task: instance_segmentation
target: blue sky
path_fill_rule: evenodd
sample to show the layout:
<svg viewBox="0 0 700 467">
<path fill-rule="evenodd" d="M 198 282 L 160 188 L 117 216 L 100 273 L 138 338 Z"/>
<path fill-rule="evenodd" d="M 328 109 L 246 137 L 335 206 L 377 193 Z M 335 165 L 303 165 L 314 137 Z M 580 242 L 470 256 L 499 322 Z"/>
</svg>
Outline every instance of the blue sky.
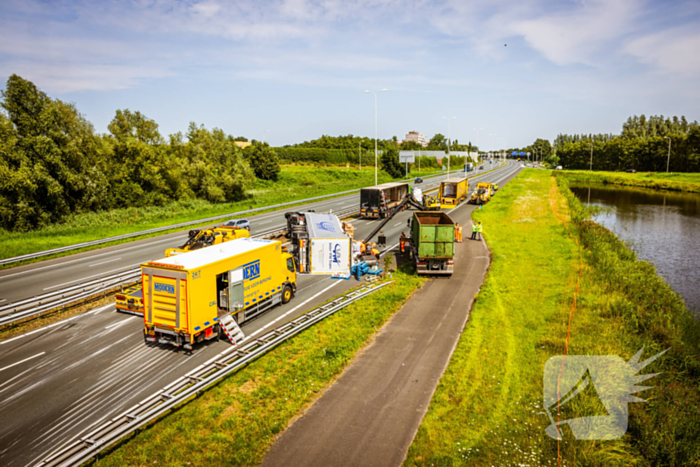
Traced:
<svg viewBox="0 0 700 467">
<path fill-rule="evenodd" d="M 0 80 L 14 73 L 30 80 L 53 97 L 72 102 L 103 133 L 117 109 L 139 110 L 157 122 L 163 135 L 186 130 L 190 121 L 279 145 L 304 141 L 326 134 L 374 135 L 374 97 L 363 90 L 389 90 L 379 95 L 379 138 L 402 137 L 411 129 L 429 135 L 448 132 L 445 117 L 452 117 L 451 136 L 463 143 L 479 140 L 481 148 L 526 146 L 539 137 L 552 140 L 558 133 L 619 133 L 624 119 L 633 114 L 685 115 L 689 120 L 700 120 L 700 1 L 594 1 L 487 0 L 463 1 L 321 0 L 237 1 L 63 1 L 3 0 L 0 6 Z"/>
</svg>

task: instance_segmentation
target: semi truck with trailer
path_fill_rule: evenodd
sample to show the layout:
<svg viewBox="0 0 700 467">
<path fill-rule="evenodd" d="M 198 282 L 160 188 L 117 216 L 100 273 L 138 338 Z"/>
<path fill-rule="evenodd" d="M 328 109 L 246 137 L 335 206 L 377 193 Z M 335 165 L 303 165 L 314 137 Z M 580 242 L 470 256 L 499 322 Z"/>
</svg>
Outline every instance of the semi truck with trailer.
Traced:
<svg viewBox="0 0 700 467">
<path fill-rule="evenodd" d="M 440 188 L 440 204 L 441 208 L 454 208 L 467 197 L 468 191 L 468 178 L 451 178 L 441 182 Z"/>
<path fill-rule="evenodd" d="M 289 252 L 296 258 L 297 269 L 300 273 L 328 275 L 337 274 L 349 274 L 352 263 L 352 240 L 350 235 L 345 232 L 338 217 L 332 214 L 309 212 L 289 212 L 285 214 L 287 222 L 287 236 L 290 240 Z"/>
<path fill-rule="evenodd" d="M 142 284 L 144 304 L 144 328 L 145 340 L 152 343 L 169 344 L 191 350 L 195 344 L 206 340 L 217 339 L 225 332 L 223 322 L 240 324 L 263 313 L 276 305 L 287 303 L 296 293 L 296 267 L 292 255 L 284 251 L 280 241 L 247 238 L 242 238 L 205 248 L 141 264 Z"/>
<path fill-rule="evenodd" d="M 360 216 L 368 218 L 383 218 L 390 214 L 394 208 L 410 195 L 411 189 L 409 183 L 395 182 L 360 189 Z"/>
<path fill-rule="evenodd" d="M 455 223 L 445 212 L 422 211 L 424 212 L 414 212 L 412 221 L 410 247 L 417 274 L 453 275 L 454 268 Z"/>
</svg>

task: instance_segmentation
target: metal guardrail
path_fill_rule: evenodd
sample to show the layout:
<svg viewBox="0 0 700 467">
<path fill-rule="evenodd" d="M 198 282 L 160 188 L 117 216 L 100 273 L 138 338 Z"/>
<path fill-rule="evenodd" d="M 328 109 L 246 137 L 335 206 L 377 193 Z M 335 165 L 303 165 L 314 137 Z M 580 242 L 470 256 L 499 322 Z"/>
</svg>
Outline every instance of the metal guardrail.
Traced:
<svg viewBox="0 0 700 467">
<path fill-rule="evenodd" d="M 268 210 L 297 204 L 301 204 L 322 199 L 359 192 L 362 188 L 351 190 L 293 201 L 257 208 L 230 213 L 156 228 L 106 238 L 42 251 L 26 254 L 4 259 L 0 259 L 0 265 L 5 265 L 25 260 L 32 259 L 101 244 L 124 239 L 131 238 L 188 226 L 217 221 L 226 218 Z M 428 177 L 442 176 L 442 173 Z"/>
<path fill-rule="evenodd" d="M 371 294 L 391 283 L 391 282 L 368 285 L 340 297 L 326 304 L 316 308 L 253 340 L 236 345 L 216 357 L 216 360 L 201 365 L 118 416 L 100 426 L 79 439 L 68 443 L 58 450 L 48 455 L 37 467 L 75 466 L 84 463 L 125 437 L 179 405 L 196 396 L 202 391 L 261 356 L 281 343 L 354 302 Z"/>
</svg>

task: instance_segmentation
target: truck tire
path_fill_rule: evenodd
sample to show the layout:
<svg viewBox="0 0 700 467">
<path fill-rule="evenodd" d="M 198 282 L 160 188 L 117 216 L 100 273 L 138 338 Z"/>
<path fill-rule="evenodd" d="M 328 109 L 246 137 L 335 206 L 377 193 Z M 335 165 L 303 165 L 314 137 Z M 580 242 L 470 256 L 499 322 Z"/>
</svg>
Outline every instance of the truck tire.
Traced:
<svg viewBox="0 0 700 467">
<path fill-rule="evenodd" d="M 285 285 L 282 291 L 282 303 L 285 304 L 289 302 L 293 296 L 293 294 L 291 286 L 287 284 L 288 285 Z"/>
</svg>

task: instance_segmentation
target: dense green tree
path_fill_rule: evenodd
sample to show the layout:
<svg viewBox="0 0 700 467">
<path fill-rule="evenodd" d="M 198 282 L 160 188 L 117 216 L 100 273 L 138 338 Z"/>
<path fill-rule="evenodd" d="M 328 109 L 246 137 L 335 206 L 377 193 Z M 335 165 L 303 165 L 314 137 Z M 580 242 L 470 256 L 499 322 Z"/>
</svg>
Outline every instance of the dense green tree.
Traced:
<svg viewBox="0 0 700 467">
<path fill-rule="evenodd" d="M 380 160 L 381 168 L 393 178 L 397 179 L 402 178 L 405 174 L 405 169 L 399 161 L 399 155 L 397 149 L 394 147 L 389 147 L 381 153 Z"/>
<path fill-rule="evenodd" d="M 158 130 L 158 126 L 156 122 L 146 117 L 138 111 L 132 113 L 129 109 L 117 110 L 115 116 L 108 126 L 109 131 L 116 141 L 121 142 L 126 142 L 130 140 L 136 140 L 144 143 L 153 145 L 162 143 L 162 138 Z"/>
<path fill-rule="evenodd" d="M 428 145 L 426 149 L 429 150 L 439 150 L 446 151 L 448 148 L 447 143 L 447 139 L 443 134 L 438 133 L 431 138 Z"/>
<path fill-rule="evenodd" d="M 58 221 L 69 213 L 100 208 L 108 187 L 102 168 L 100 155 L 101 143 L 91 124 L 84 119 L 71 104 L 51 99 L 28 81 L 16 75 L 8 77 L 6 90 L 2 92 L 2 107 L 7 113 L 7 119 L 2 123 L 12 149 L 5 144 L 6 150 L 14 153 L 4 158 L 3 166 L 5 170 L 13 173 L 12 178 L 15 182 L 3 184 L 1 195 L 5 201 L 1 204 L 17 203 L 21 208 L 8 217 L 3 216 L 2 223 L 6 228 L 21 230 Z M 21 193 L 16 190 L 30 190 L 26 193 Z M 21 177 L 27 181 L 20 182 Z"/>
<path fill-rule="evenodd" d="M 413 141 L 405 141 L 400 145 L 400 149 L 403 150 L 418 150 L 423 149 L 423 148 L 420 143 Z"/>
<path fill-rule="evenodd" d="M 266 143 L 254 142 L 253 144 L 245 148 L 244 153 L 246 159 L 252 168 L 257 178 L 265 180 L 271 180 L 276 181 L 280 170 L 279 161 L 276 152 Z"/>
</svg>

